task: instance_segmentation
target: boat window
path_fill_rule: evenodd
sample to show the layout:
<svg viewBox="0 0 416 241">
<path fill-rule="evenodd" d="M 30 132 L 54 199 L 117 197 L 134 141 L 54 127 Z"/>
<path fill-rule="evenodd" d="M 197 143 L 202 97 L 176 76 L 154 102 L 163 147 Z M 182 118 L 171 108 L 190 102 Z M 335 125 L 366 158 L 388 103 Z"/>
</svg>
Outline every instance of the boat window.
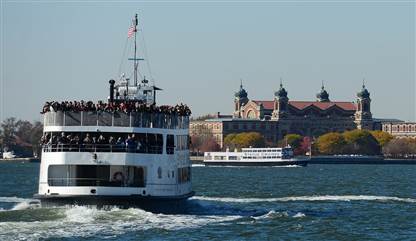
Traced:
<svg viewBox="0 0 416 241">
<path fill-rule="evenodd" d="M 175 148 L 174 141 L 174 135 L 167 135 L 166 151 L 167 154 L 174 154 L 174 146 Z"/>
<path fill-rule="evenodd" d="M 189 139 L 188 135 L 178 135 L 176 136 L 177 140 L 176 145 L 176 150 L 188 150 L 189 148 Z"/>
<path fill-rule="evenodd" d="M 130 187 L 145 187 L 145 168 L 140 166 L 131 166 L 109 165 L 51 165 L 48 169 L 48 186 L 89 186 Z"/>
<path fill-rule="evenodd" d="M 237 160 L 237 156 L 229 156 L 229 158 L 227 159 L 232 160 Z"/>
</svg>

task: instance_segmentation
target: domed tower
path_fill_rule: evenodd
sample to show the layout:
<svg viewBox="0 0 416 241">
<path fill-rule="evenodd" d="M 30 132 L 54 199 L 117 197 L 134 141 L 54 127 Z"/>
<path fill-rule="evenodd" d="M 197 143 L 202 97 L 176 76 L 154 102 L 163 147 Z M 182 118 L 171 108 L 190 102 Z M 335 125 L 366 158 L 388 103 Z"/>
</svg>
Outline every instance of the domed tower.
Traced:
<svg viewBox="0 0 416 241">
<path fill-rule="evenodd" d="M 244 105 L 247 104 L 248 100 L 248 94 L 246 90 L 243 87 L 242 81 L 241 80 L 240 89 L 235 94 L 235 98 L 234 103 L 235 101 L 234 113 L 234 117 L 237 118 L 241 118 L 242 116 L 241 110 Z"/>
<path fill-rule="evenodd" d="M 358 129 L 366 129 L 370 130 L 373 129 L 373 122 L 371 110 L 370 106 L 371 102 L 370 95 L 369 91 L 367 90 L 363 81 L 362 89 L 357 94 L 357 109 L 355 115 L 355 122 L 357 126 Z"/>
<path fill-rule="evenodd" d="M 317 100 L 320 102 L 327 102 L 331 101 L 329 99 L 329 95 L 327 91 L 326 91 L 323 83 L 322 82 L 321 91 L 315 96 L 317 96 Z"/>
<path fill-rule="evenodd" d="M 316 93 L 316 98 L 317 98 L 319 102 L 329 102 L 329 95 L 327 91 L 326 92 L 325 87 L 323 81 L 322 82 L 321 93 L 320 91 L 317 95 Z"/>
<path fill-rule="evenodd" d="M 289 100 L 287 96 L 288 93 L 287 92 L 283 86 L 282 82 L 281 81 L 279 90 L 274 93 L 274 108 L 272 116 L 275 119 L 279 119 L 286 116 L 288 111 L 288 106 Z"/>
</svg>

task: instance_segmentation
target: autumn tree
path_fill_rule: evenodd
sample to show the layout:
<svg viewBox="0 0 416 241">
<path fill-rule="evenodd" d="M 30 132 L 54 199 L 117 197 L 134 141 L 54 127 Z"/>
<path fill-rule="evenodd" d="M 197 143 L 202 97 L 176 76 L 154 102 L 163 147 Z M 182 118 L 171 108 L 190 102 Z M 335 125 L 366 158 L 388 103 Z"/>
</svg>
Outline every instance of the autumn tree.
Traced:
<svg viewBox="0 0 416 241">
<path fill-rule="evenodd" d="M 306 136 L 304 137 L 303 137 L 299 147 L 298 148 L 295 153 L 297 155 L 304 155 L 311 151 L 312 147 L 312 141 L 310 137 Z"/>
<path fill-rule="evenodd" d="M 235 150 L 233 149 L 237 148 L 236 143 L 235 145 L 234 138 L 235 138 L 237 134 L 231 133 L 233 134 L 228 134 L 224 139 L 224 146 L 225 146 L 230 149 Z"/>
<path fill-rule="evenodd" d="M 409 138 L 395 138 L 390 141 L 384 146 L 383 150 L 383 154 L 389 157 L 398 158 L 414 157 L 416 154 L 416 140 Z"/>
<path fill-rule="evenodd" d="M 210 135 L 203 135 L 201 136 L 192 136 L 190 137 L 191 139 L 190 147 L 191 151 L 195 152 L 199 152 L 216 151 L 220 150 L 220 146 L 216 140 L 215 140 L 214 136 Z"/>
<path fill-rule="evenodd" d="M 343 150 L 346 144 L 345 138 L 342 134 L 334 132 L 330 132 L 319 137 L 316 142 L 316 145 L 320 153 L 325 154 L 331 155 L 335 154 L 339 154 L 343 153 Z"/>
<path fill-rule="evenodd" d="M 375 138 L 381 147 L 383 147 L 390 141 L 394 138 L 392 135 L 386 132 L 379 130 L 375 130 L 377 131 L 370 131 L 371 135 Z"/>
<path fill-rule="evenodd" d="M 260 133 L 254 132 L 246 132 L 248 133 L 231 134 L 227 135 L 224 140 L 224 144 L 226 147 L 234 149 L 235 148 L 242 149 L 240 148 L 255 147 L 263 147 L 265 146 L 265 142 L 264 138 Z"/>
<path fill-rule="evenodd" d="M 221 149 L 219 144 L 217 142 L 214 137 L 210 137 L 203 142 L 200 147 L 200 151 L 204 152 L 208 152 L 219 151 Z"/>
<path fill-rule="evenodd" d="M 282 146 L 290 145 L 293 149 L 296 149 L 300 147 L 303 140 L 303 137 L 301 135 L 297 134 L 287 134 L 283 139 L 281 145 L 282 143 Z"/>
<path fill-rule="evenodd" d="M 347 131 L 343 133 L 344 138 L 346 142 L 346 146 L 345 147 L 344 152 L 348 154 L 357 154 L 374 155 L 378 155 L 381 153 L 381 149 L 379 144 L 375 137 L 368 131 L 366 130 L 360 130 L 356 129 L 358 130 Z"/>
<path fill-rule="evenodd" d="M 24 156 L 38 155 L 39 156 L 41 152 L 41 148 L 39 143 L 43 132 L 43 126 L 41 122 L 36 122 L 32 123 L 28 121 L 17 120 L 17 122 L 15 118 L 8 118 L 2 122 L 0 132 L 1 146 L 6 149 L 15 151 L 17 153 Z"/>
<path fill-rule="evenodd" d="M 16 143 L 15 143 L 16 123 L 16 119 L 13 117 L 5 119 L 2 123 L 1 122 L 3 148 L 10 148 L 14 147 Z"/>
</svg>

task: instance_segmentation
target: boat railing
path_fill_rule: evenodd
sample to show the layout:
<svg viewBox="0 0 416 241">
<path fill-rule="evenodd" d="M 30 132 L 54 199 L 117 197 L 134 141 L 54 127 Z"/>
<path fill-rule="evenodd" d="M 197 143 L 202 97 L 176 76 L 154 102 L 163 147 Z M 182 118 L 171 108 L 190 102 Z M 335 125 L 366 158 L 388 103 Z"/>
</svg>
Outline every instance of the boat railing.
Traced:
<svg viewBox="0 0 416 241">
<path fill-rule="evenodd" d="M 44 113 L 44 126 L 101 126 L 124 127 L 154 128 L 175 129 L 187 129 L 189 125 L 189 116 L 182 116 L 174 114 L 139 112 L 132 112 L 128 113 L 122 112 L 109 112 L 101 111 L 87 112 L 83 111 L 79 112 L 65 111 L 58 111 L 54 112 L 50 112 Z"/>
<path fill-rule="evenodd" d="M 122 152 L 135 153 L 158 154 L 163 154 L 163 145 L 139 145 L 141 146 L 136 145 L 128 146 L 124 144 L 47 144 L 42 146 L 43 152 Z M 173 154 L 173 150 L 167 149 L 167 154 Z"/>
</svg>

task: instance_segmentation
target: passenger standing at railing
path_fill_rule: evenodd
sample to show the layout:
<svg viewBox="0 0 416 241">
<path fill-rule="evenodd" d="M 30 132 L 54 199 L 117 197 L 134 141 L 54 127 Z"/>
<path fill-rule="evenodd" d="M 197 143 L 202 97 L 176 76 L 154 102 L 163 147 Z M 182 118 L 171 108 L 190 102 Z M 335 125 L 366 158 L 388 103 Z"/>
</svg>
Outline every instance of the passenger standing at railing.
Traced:
<svg viewBox="0 0 416 241">
<path fill-rule="evenodd" d="M 68 141 L 66 137 L 64 132 L 62 132 L 60 137 L 58 139 L 58 148 L 60 151 L 64 151 L 63 150 L 64 145 L 68 143 Z"/>
<path fill-rule="evenodd" d="M 65 149 L 69 151 L 72 151 L 71 143 L 72 139 L 73 139 L 71 134 L 70 134 L 66 137 L 67 141 L 67 142 L 64 146 Z"/>
<path fill-rule="evenodd" d="M 110 136 L 108 141 L 109 147 L 109 151 L 112 152 L 113 152 L 113 147 L 115 143 L 115 140 L 113 136 Z"/>
<path fill-rule="evenodd" d="M 106 142 L 106 141 L 103 135 L 101 134 L 98 139 L 97 142 L 97 149 L 105 151 L 108 151 L 106 145 L 105 146 Z"/>
<path fill-rule="evenodd" d="M 125 142 L 126 143 L 126 147 L 128 152 L 134 152 L 135 150 L 135 146 L 134 141 L 131 136 L 132 135 L 128 135 L 128 137 Z"/>
<path fill-rule="evenodd" d="M 119 151 L 123 151 L 125 147 L 125 144 L 121 137 L 119 137 L 116 142 L 116 150 Z"/>
<path fill-rule="evenodd" d="M 83 144 L 84 147 L 88 152 L 89 148 L 91 148 L 92 140 L 90 137 L 89 133 L 87 133 L 85 139 L 84 137 Z"/>
</svg>

